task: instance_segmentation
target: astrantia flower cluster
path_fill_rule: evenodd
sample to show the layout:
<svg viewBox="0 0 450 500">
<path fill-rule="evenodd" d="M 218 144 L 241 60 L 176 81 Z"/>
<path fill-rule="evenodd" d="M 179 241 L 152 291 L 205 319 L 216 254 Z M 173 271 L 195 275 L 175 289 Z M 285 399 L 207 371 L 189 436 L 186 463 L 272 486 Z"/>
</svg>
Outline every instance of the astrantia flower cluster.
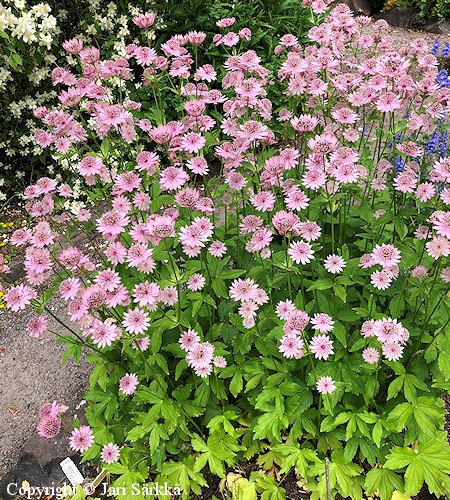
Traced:
<svg viewBox="0 0 450 500">
<path fill-rule="evenodd" d="M 149 452 L 143 459 L 165 471 L 153 458 L 160 446 L 167 455 L 191 448 L 202 453 L 211 445 L 200 429 L 205 423 L 222 447 L 217 428 L 228 432 L 227 453 L 239 442 L 231 422 L 241 417 L 245 445 L 262 438 L 280 444 L 287 429 L 293 442 L 319 436 L 323 426 L 335 432 L 334 417 L 356 407 L 363 423 L 354 430 L 360 440 L 377 433 L 387 441 L 394 417 L 387 417 L 386 394 L 394 376 L 415 377 L 407 400 L 414 404 L 428 392 L 417 376 L 433 378 L 420 354 L 434 361 L 439 347 L 428 350 L 437 323 L 443 336 L 450 319 L 445 303 L 450 280 L 449 161 L 425 146 L 437 123 L 445 121 L 450 92 L 436 83 L 437 62 L 418 41 L 396 52 L 379 21 L 371 26 L 377 34 L 364 33 L 371 19 L 353 15 L 345 5 L 335 7 L 325 22 L 309 30 L 313 45 L 303 48 L 295 36 L 283 36 L 276 50 L 280 69 L 273 75 L 253 49 L 226 57 L 223 68 L 198 67 L 191 52 L 207 42 L 201 32 L 173 36 L 161 45 L 161 54 L 147 45 L 128 44 L 125 58 L 102 61 L 99 50 L 72 41 L 67 47 L 79 60 L 82 76 L 58 67 L 53 78 L 66 89 L 60 98 L 64 111 L 37 110 L 45 126 L 36 134 L 43 146 L 57 149 L 63 157 L 77 153 L 76 171 L 93 200 L 106 199 L 97 208 L 85 207 L 75 214 L 60 214 L 73 195 L 68 187 L 45 177 L 26 190 L 27 208 L 38 221 L 34 229 L 16 231 L 12 239 L 25 250 L 26 283 L 10 288 L 4 299 L 14 311 L 31 303 L 45 311 L 45 301 L 37 301 L 37 286 L 50 282 L 66 302 L 70 318 L 80 324 L 74 343 L 96 351 L 92 356 L 100 366 L 93 379 L 100 387 L 91 400 L 102 401 L 106 429 L 124 428 L 99 432 L 98 425 L 76 429 L 71 439 L 73 449 L 96 451 L 107 464 L 132 451 L 114 446 L 113 435 L 121 444 L 142 439 Z M 72 243 L 57 250 L 55 235 L 66 230 L 69 235 L 77 228 L 102 240 L 89 255 Z M 251 33 L 230 31 L 235 21 L 227 17 L 217 24 L 221 31 L 212 42 L 218 47 L 235 47 L 251 37 Z M 176 109 L 168 121 L 158 96 L 168 86 L 175 91 Z M 132 87 L 137 67 L 143 103 L 124 99 L 122 87 Z M 29 323 L 29 334 L 38 337 L 47 327 L 46 316 Z M 145 31 L 154 20 L 152 15 L 135 16 L 134 23 Z M 280 91 L 289 107 L 274 113 Z M 110 161 L 113 148 L 120 152 L 120 163 Z M 384 419 L 375 432 L 364 427 L 378 422 Z M 311 2 L 312 9 L 321 10 L 326 4 Z M 332 439 L 344 440 L 340 428 Z M 94 409 L 91 415 L 94 424 L 100 416 Z"/>
</svg>

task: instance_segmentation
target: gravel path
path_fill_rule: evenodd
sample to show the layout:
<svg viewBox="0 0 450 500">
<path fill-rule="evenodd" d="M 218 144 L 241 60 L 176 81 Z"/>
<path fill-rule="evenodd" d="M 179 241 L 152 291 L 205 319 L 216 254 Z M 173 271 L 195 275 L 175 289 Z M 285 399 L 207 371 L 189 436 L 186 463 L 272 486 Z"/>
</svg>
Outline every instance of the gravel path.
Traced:
<svg viewBox="0 0 450 500">
<path fill-rule="evenodd" d="M 71 357 L 63 368 L 61 362 L 65 347 L 62 343 L 55 341 L 54 335 L 48 332 L 39 339 L 29 337 L 26 330 L 26 324 L 34 314 L 29 310 L 18 313 L 7 311 L 0 315 L 0 388 L 0 479 L 15 465 L 25 442 L 34 434 L 39 418 L 39 408 L 43 403 L 55 400 L 61 403 L 67 403 L 81 397 L 86 388 L 91 367 L 84 356 L 76 366 Z M 68 322 L 64 303 L 53 300 L 49 305 L 53 313 Z M 67 334 L 55 320 L 51 320 L 49 326 L 51 330 Z"/>
</svg>

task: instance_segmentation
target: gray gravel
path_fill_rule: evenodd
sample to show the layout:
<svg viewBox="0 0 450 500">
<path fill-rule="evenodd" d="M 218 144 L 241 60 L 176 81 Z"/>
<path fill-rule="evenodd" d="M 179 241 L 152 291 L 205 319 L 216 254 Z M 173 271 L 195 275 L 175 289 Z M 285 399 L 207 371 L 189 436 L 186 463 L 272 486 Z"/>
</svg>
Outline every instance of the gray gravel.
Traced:
<svg viewBox="0 0 450 500">
<path fill-rule="evenodd" d="M 26 324 L 33 315 L 31 309 L 17 313 L 5 310 L 0 316 L 0 349 L 4 348 L 0 353 L 0 479 L 15 465 L 25 442 L 36 432 L 36 426 L 39 420 L 39 409 L 44 403 L 56 400 L 63 404 L 82 398 L 82 394 L 86 390 L 91 367 L 83 355 L 79 364 L 75 366 L 72 356 L 62 368 L 61 362 L 65 347 L 62 343 L 56 341 L 54 335 L 48 332 L 39 339 L 30 338 L 26 330 Z M 65 304 L 53 298 L 49 305 L 53 313 L 64 320 L 66 324 L 70 323 L 67 317 Z M 64 335 L 70 333 L 54 320 L 50 320 L 49 329 Z"/>
</svg>

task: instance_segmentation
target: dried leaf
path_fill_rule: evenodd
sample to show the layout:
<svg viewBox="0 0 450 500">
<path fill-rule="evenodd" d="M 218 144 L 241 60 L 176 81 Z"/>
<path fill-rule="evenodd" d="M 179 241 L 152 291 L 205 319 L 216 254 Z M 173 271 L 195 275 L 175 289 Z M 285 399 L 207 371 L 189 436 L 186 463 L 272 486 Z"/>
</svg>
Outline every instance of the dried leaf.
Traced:
<svg viewBox="0 0 450 500">
<path fill-rule="evenodd" d="M 11 408 L 8 408 L 8 409 L 13 416 L 15 419 L 20 411 L 21 410 L 15 410 Z"/>
</svg>

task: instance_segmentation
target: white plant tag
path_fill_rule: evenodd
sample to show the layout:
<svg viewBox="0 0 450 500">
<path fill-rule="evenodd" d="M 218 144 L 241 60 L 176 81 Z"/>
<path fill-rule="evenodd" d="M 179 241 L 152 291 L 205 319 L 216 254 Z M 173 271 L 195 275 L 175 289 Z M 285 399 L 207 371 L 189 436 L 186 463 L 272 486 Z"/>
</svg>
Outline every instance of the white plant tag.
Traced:
<svg viewBox="0 0 450 500">
<path fill-rule="evenodd" d="M 60 465 L 64 473 L 73 486 L 73 489 L 76 489 L 76 486 L 83 483 L 84 479 L 82 475 L 75 464 L 70 458 L 67 458 L 61 462 Z"/>
</svg>

